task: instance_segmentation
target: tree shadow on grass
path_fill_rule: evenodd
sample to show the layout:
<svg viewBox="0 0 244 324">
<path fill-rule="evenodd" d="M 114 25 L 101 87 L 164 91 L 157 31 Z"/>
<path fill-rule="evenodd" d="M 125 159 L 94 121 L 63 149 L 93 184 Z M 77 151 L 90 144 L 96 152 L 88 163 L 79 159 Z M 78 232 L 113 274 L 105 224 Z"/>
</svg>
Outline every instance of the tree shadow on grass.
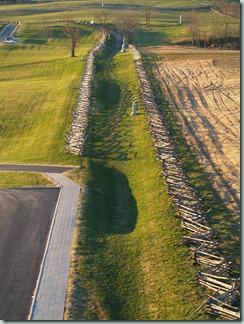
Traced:
<svg viewBox="0 0 244 324">
<path fill-rule="evenodd" d="M 102 80 L 102 82 L 97 82 L 95 90 L 96 96 L 93 101 L 88 129 L 88 136 L 84 151 L 83 156 L 88 156 L 91 158 L 108 160 L 106 159 L 124 161 L 129 160 L 128 153 L 128 146 L 127 144 L 131 142 L 128 132 L 120 127 L 120 123 L 122 119 L 127 112 L 124 108 L 127 104 L 123 102 L 123 103 L 120 107 L 121 93 L 121 89 L 120 85 L 110 81 Z"/>
<path fill-rule="evenodd" d="M 84 303 L 79 307 L 80 317 L 84 320 L 99 320 L 104 319 L 104 313 L 111 320 L 120 320 L 125 319 L 123 314 L 126 302 L 129 297 L 127 293 L 121 293 L 121 286 L 124 292 L 129 291 L 136 296 L 138 295 L 138 290 L 136 282 L 129 273 L 138 267 L 130 251 L 130 244 L 126 235 L 132 233 L 136 227 L 138 211 L 136 202 L 134 198 L 126 176 L 122 173 L 114 168 L 107 167 L 102 163 L 91 160 L 89 162 L 89 175 L 86 182 L 86 196 L 83 203 L 82 214 L 82 235 L 80 239 L 80 252 L 82 256 L 82 262 L 83 266 L 82 275 L 84 281 L 81 292 Z M 137 254 L 137 245 L 134 249 Z"/>
<path fill-rule="evenodd" d="M 85 204 L 86 206 L 84 215 L 87 219 L 86 222 L 89 229 L 93 232 L 92 237 L 103 237 L 104 235 L 121 234 L 127 234 L 132 232 L 135 228 L 137 220 L 137 209 L 136 202 L 133 196 L 126 176 L 122 173 L 114 168 L 105 167 L 104 162 L 101 163 L 94 160 L 89 160 L 89 178 L 87 183 L 88 195 Z"/>
</svg>

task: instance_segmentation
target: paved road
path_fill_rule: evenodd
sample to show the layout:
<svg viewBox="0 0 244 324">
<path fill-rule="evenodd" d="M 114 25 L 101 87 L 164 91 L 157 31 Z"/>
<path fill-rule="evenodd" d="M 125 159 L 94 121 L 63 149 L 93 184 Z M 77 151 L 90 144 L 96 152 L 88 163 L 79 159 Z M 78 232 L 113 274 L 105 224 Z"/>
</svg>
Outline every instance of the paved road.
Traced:
<svg viewBox="0 0 244 324">
<path fill-rule="evenodd" d="M 1 188 L 0 191 L 0 286 L 0 319 L 7 320 L 25 320 L 28 315 L 32 301 L 31 297 L 35 288 L 37 279 L 39 274 L 40 266 L 45 248 L 51 222 L 59 194 L 60 188 L 44 188 L 36 190 L 27 188 L 17 189 Z"/>
<path fill-rule="evenodd" d="M 4 43 L 6 37 L 10 36 L 14 30 L 18 25 L 16 24 L 10 24 L 6 26 L 2 31 L 0 35 L 0 43 Z"/>
<path fill-rule="evenodd" d="M 34 165 L 28 164 L 24 165 L 16 164 L 0 164 L 0 171 L 26 171 L 41 172 L 58 173 L 62 173 L 69 170 L 74 169 L 74 167 L 72 166 L 68 166 L 48 165 Z"/>
<path fill-rule="evenodd" d="M 7 320 L 19 320 L 26 319 L 26 307 L 28 308 L 30 320 L 62 320 L 64 312 L 66 292 L 70 261 L 70 252 L 76 218 L 80 187 L 61 173 L 74 167 L 35 165 L 5 165 L 1 164 L 0 170 L 29 171 L 43 172 L 50 178 L 61 186 L 59 197 L 56 206 L 53 216 L 48 238 L 44 253 L 37 244 L 36 250 L 38 250 L 41 256 L 41 261 L 35 262 L 36 271 L 40 270 L 38 275 L 26 274 L 26 270 L 31 262 L 25 259 L 25 263 L 21 265 L 27 277 L 31 277 L 32 287 L 27 291 L 28 296 L 21 301 L 20 287 L 25 287 L 20 279 L 14 281 L 19 270 L 13 272 L 12 277 L 12 287 L 6 286 L 9 296 L 17 295 L 20 305 L 25 305 L 25 313 L 20 315 L 20 306 L 15 302 L 16 309 L 8 307 L 8 313 L 1 312 L 0 306 L 0 318 Z M 15 231 L 19 231 L 19 236 L 20 240 L 15 247 L 15 256 L 24 255 L 28 258 L 30 254 L 24 245 L 22 241 L 28 238 L 28 233 L 32 233 L 32 221 L 29 221 L 33 215 L 41 220 L 43 218 L 38 216 L 34 208 L 32 211 L 23 213 L 27 216 L 23 222 L 28 230 L 23 237 L 22 232 L 16 222 L 11 223 Z M 5 210 L 9 212 L 13 218 L 18 219 L 18 208 L 13 208 L 17 199 L 10 199 L 5 205 Z M 4 218 L 6 223 L 3 222 L 3 229 L 9 225 L 4 209 L 0 215 L 0 224 Z M 0 274 L 0 279 L 12 272 L 6 266 Z M 18 199 L 24 199 L 27 205 L 31 204 L 31 199 L 27 199 L 26 191 L 23 190 L 22 197 Z M 29 235 L 34 246 L 38 241 L 38 232 L 36 229 L 36 241 L 35 236 Z M 2 308 L 5 309 L 4 298 L 0 294 L 0 303 L 2 303 Z M 0 191 L 0 209 L 2 205 L 1 199 L 4 200 L 4 196 Z M 30 306 L 30 298 L 35 288 L 34 297 Z M 21 244 L 23 244 L 20 255 L 18 248 Z M 32 192 L 39 191 L 42 189 L 31 189 Z M 43 200 L 44 208 L 49 208 Z M 15 241 L 15 235 L 11 235 L 11 239 Z M 38 283 L 33 286 L 33 281 Z M 4 229 L 1 235 L 5 235 Z M 11 251 L 13 246 L 9 245 Z M 3 284 L 6 280 L 1 280 Z M 1 239 L 0 241 L 0 250 L 1 248 Z M 48 215 L 47 210 L 45 215 Z M 9 261 L 12 262 L 12 257 Z M 9 244 L 3 243 L 7 246 Z"/>
</svg>

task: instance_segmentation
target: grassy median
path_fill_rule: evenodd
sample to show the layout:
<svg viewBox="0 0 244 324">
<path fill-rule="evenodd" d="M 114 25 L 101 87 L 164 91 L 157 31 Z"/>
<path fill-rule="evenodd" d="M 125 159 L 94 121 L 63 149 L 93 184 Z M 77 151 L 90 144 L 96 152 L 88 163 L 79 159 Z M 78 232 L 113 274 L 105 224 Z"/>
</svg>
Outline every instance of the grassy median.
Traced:
<svg viewBox="0 0 244 324">
<path fill-rule="evenodd" d="M 82 28 L 82 39 L 77 47 L 75 59 L 70 57 L 69 40 L 64 37 L 64 29 L 62 25 L 45 25 L 48 37 L 45 41 L 42 37 L 43 24 L 35 25 L 22 25 L 18 33 L 22 40 L 21 44 L 0 46 L 0 76 L 1 98 L 0 107 L 1 111 L 0 120 L 0 159 L 1 163 L 24 163 L 79 164 L 80 159 L 64 151 L 66 131 L 68 133 L 77 95 L 80 80 L 84 67 L 85 61 L 80 61 L 80 55 L 86 55 L 87 51 L 100 39 L 101 33 L 92 29 Z"/>
</svg>

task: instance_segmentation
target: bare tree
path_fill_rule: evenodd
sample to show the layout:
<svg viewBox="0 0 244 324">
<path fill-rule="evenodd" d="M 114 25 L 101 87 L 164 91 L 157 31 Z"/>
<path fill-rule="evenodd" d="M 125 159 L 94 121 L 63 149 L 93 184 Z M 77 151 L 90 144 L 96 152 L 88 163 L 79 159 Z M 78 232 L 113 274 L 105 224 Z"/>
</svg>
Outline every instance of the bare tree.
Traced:
<svg viewBox="0 0 244 324">
<path fill-rule="evenodd" d="M 151 18 L 152 14 L 153 6 L 148 3 L 144 3 L 143 7 L 142 8 L 144 15 L 146 23 L 146 25 L 149 25 L 150 23 Z"/>
<path fill-rule="evenodd" d="M 104 8 L 101 13 L 97 15 L 97 18 L 102 27 L 103 31 L 104 32 L 106 36 L 111 32 L 112 28 L 113 21 L 110 18 L 108 13 Z"/>
<path fill-rule="evenodd" d="M 66 23 L 65 30 L 68 37 L 70 38 L 71 42 L 70 46 L 71 48 L 71 57 L 75 57 L 75 51 L 77 43 L 80 37 L 80 28 L 76 26 L 72 25 L 72 23 L 67 21 Z"/>
<path fill-rule="evenodd" d="M 199 41 L 199 25 L 198 18 L 195 11 L 194 10 L 188 15 L 189 27 L 190 35 L 191 37 L 192 45 L 198 45 Z"/>
<path fill-rule="evenodd" d="M 135 12 L 134 12 L 131 10 L 125 10 L 127 11 L 123 11 L 119 16 L 117 20 L 117 25 L 120 33 L 125 37 L 128 42 L 132 41 L 133 38 L 136 31 L 139 26 L 139 21 L 138 17 Z"/>
<path fill-rule="evenodd" d="M 229 5 L 230 15 L 233 17 L 240 19 L 240 3 L 235 2 L 231 2 L 230 7 Z"/>
</svg>

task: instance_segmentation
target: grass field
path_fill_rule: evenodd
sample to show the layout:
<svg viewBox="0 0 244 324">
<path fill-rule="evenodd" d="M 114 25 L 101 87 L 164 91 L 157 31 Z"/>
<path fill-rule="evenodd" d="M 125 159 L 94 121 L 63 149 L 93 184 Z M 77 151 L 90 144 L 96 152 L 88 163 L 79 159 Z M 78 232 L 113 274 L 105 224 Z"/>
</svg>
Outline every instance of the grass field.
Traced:
<svg viewBox="0 0 244 324">
<path fill-rule="evenodd" d="M 186 281 L 192 277 L 195 271 L 185 261 L 191 252 L 180 245 L 182 234 L 176 209 L 171 203 L 163 180 L 159 174 L 160 169 L 149 133 L 145 114 L 139 102 L 138 115 L 131 117 L 131 97 L 135 94 L 138 99 L 140 94 L 131 55 L 118 53 L 114 59 L 107 59 L 108 52 L 104 51 L 97 61 L 97 72 L 92 101 L 92 112 L 88 138 L 83 158 L 79 158 L 63 151 L 65 135 L 68 130 L 84 65 L 80 60 L 95 43 L 100 36 L 100 32 L 92 28 L 82 26 L 83 36 L 77 48 L 77 58 L 70 58 L 70 51 L 61 23 L 50 23 L 51 20 L 67 19 L 90 20 L 99 12 L 100 8 L 88 7 L 89 1 L 50 1 L 45 3 L 41 2 L 31 4 L 19 5 L 1 5 L 0 19 L 15 21 L 34 21 L 39 23 L 22 24 L 17 36 L 23 40 L 20 44 L 0 47 L 0 84 L 1 88 L 0 117 L 0 163 L 43 163 L 80 165 L 80 169 L 67 173 L 70 177 L 81 184 L 83 191 L 78 217 L 74 242 L 69 287 L 67 292 L 66 319 L 75 320 L 209 320 L 209 316 L 200 311 L 193 318 L 191 314 L 206 298 L 206 293 L 192 281 L 186 286 Z M 149 27 L 145 25 L 141 16 L 142 27 L 135 39 L 136 43 L 145 46 L 158 46 L 189 38 L 187 25 L 178 26 L 179 12 L 163 13 L 156 11 Z M 194 185 L 199 186 L 202 194 L 209 189 L 200 168 L 181 135 L 177 121 L 171 112 L 167 112 L 176 145 L 181 146 L 180 155 L 188 172 L 192 175 Z M 45 178 L 37 178 L 35 174 L 20 173 L 14 174 L 0 172 L 0 186 L 47 185 Z M 203 1 L 179 0 L 173 2 L 165 1 L 164 6 L 200 5 Z M 217 17 L 210 12 L 202 12 L 198 15 L 203 19 Z M 217 200 L 213 199 L 215 210 L 225 215 Z M 168 105 L 157 93 L 158 103 L 164 107 Z M 162 1 L 154 1 L 154 6 L 162 6 Z M 115 17 L 119 11 L 111 9 L 111 15 Z M 224 24 L 224 18 L 220 16 L 220 26 Z M 133 4 L 142 4 L 139 0 Z"/>
<path fill-rule="evenodd" d="M 55 1 L 26 3 L 26 4 L 1 5 L 0 20 L 4 21 L 8 20 L 15 21 L 37 21 L 55 19 L 65 19 L 69 18 L 76 19 L 90 19 L 101 10 L 102 6 L 100 5 L 103 3 L 105 8 L 109 8 L 110 5 L 116 5 L 118 10 L 124 9 L 127 5 L 134 5 L 137 10 L 143 6 L 143 2 L 141 0 L 127 1 L 117 1 L 113 0 L 108 2 L 98 0 L 92 1 L 83 1 L 78 0 L 74 1 Z M 213 0 L 200 1 L 202 0 L 184 0 L 164 1 L 154 0 L 149 3 L 156 8 L 159 7 L 177 7 L 206 5 L 213 4 Z"/>
<path fill-rule="evenodd" d="M 48 40 L 43 40 L 40 33 L 42 26 L 22 25 L 18 35 L 23 38 L 23 42 L 17 45 L 0 47 L 0 60 L 1 112 L 0 144 L 1 148 L 0 159 L 2 163 L 34 163 L 79 164 L 79 158 L 64 152 L 65 135 L 68 130 L 72 111 L 76 102 L 77 91 L 84 66 L 84 62 L 80 62 L 80 55 L 85 56 L 86 52 L 97 42 L 101 33 L 92 29 L 83 28 L 83 38 L 76 50 L 77 57 L 71 58 L 67 39 L 62 39 L 62 27 L 58 25 L 46 26 L 49 34 Z"/>
<path fill-rule="evenodd" d="M 73 171 L 71 175 L 84 186 L 83 199 L 76 229 L 75 250 L 71 268 L 74 276 L 74 287 L 71 294 L 71 306 L 66 305 L 68 312 L 65 319 L 76 320 L 176 320 L 191 319 L 191 314 L 201 303 L 204 296 L 194 283 L 187 285 L 183 284 L 192 276 L 192 269 L 184 262 L 190 253 L 184 248 L 178 246 L 182 234 L 176 214 L 176 208 L 170 204 L 170 198 L 159 174 L 160 169 L 148 130 L 145 113 L 140 106 L 136 116 L 131 116 L 131 97 L 134 93 L 138 96 L 139 91 L 131 54 L 119 54 L 112 60 L 98 59 L 92 114 L 89 130 L 89 136 L 80 170 Z M 209 317 L 199 312 L 194 319 L 206 319 Z"/>
<path fill-rule="evenodd" d="M 53 182 L 52 182 L 46 177 L 39 173 L 35 172 L 21 172 L 1 171 L 0 174 L 0 187 L 19 187 L 40 186 L 54 186 Z"/>
</svg>

